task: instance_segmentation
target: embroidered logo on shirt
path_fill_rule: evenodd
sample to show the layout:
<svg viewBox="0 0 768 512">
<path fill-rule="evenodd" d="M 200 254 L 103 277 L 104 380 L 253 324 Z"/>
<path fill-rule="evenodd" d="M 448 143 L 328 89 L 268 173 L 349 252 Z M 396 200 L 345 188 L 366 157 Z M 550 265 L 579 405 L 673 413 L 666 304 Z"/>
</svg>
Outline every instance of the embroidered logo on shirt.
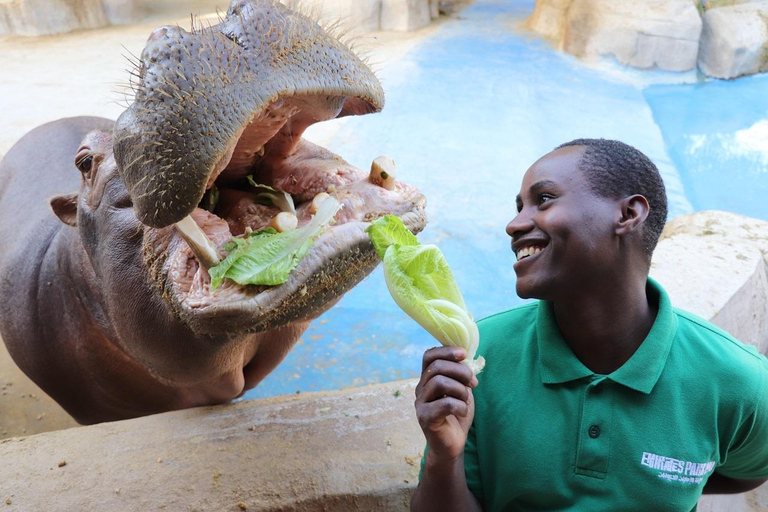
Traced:
<svg viewBox="0 0 768 512">
<path fill-rule="evenodd" d="M 647 452 L 643 452 L 641 459 L 641 465 L 645 466 L 653 470 L 659 470 L 658 477 L 670 481 L 698 484 L 715 469 L 715 461 L 699 463 L 681 460 Z"/>
</svg>

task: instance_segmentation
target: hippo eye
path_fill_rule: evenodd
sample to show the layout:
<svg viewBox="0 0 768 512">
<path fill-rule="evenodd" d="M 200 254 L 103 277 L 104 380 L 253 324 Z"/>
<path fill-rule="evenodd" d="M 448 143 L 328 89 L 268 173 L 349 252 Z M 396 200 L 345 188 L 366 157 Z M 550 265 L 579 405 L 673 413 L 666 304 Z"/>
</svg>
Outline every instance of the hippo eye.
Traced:
<svg viewBox="0 0 768 512">
<path fill-rule="evenodd" d="M 90 172 L 92 167 L 93 157 L 90 155 L 88 155 L 76 162 L 76 166 L 82 173 Z"/>
</svg>

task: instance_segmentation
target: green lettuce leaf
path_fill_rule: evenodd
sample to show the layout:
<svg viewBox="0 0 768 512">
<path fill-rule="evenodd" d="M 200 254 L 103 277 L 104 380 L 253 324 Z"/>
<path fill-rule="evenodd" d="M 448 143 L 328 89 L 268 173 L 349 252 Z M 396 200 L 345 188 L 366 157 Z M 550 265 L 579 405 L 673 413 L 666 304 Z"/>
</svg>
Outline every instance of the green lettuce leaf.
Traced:
<svg viewBox="0 0 768 512">
<path fill-rule="evenodd" d="M 262 191 L 255 196 L 256 201 L 261 204 L 272 205 L 278 208 L 282 211 L 296 213 L 295 206 L 291 195 L 283 191 L 279 190 L 267 185 L 257 183 L 250 174 L 247 178 L 250 184 L 256 188 Z"/>
<path fill-rule="evenodd" d="M 421 245 L 397 216 L 385 216 L 373 222 L 366 230 L 383 262 L 385 280 L 389 291 L 397 305 L 443 345 L 461 347 L 469 354 L 463 362 L 476 374 L 484 368 L 485 360 L 481 357 L 474 360 L 480 340 L 477 326 L 468 310 L 448 264 L 439 248 L 434 245 Z"/>
<path fill-rule="evenodd" d="M 386 215 L 374 221 L 366 230 L 380 259 L 383 260 L 385 252 L 390 245 L 411 246 L 415 246 L 419 245 L 417 238 L 405 227 L 400 218 L 393 215 Z"/>
<path fill-rule="evenodd" d="M 225 277 L 243 285 L 249 284 L 264 285 L 278 285 L 284 283 L 299 263 L 309 252 L 316 239 L 321 235 L 332 221 L 335 214 L 342 206 L 334 197 L 328 197 L 321 205 L 318 211 L 306 225 L 291 231 L 279 233 L 271 228 L 265 228 L 241 238 L 235 237 L 223 249 L 231 251 L 223 261 L 208 270 L 211 280 L 211 290 L 216 289 Z"/>
</svg>

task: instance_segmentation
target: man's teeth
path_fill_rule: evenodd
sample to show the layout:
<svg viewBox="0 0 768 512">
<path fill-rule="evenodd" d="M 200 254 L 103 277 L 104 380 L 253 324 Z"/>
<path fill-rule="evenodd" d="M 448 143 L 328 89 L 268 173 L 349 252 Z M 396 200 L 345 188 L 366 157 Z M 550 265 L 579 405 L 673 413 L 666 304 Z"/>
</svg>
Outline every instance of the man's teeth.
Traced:
<svg viewBox="0 0 768 512">
<path fill-rule="evenodd" d="M 517 261 L 529 256 L 537 254 L 543 250 L 541 247 L 529 246 L 530 247 L 525 247 L 517 251 Z"/>
</svg>

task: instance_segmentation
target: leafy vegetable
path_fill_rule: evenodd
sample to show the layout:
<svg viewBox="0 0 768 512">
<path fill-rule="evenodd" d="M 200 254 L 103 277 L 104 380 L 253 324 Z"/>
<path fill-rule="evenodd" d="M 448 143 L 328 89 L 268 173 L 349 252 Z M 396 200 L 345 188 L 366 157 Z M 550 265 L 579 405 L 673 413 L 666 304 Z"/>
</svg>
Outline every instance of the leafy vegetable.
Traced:
<svg viewBox="0 0 768 512">
<path fill-rule="evenodd" d="M 413 234 L 406 228 L 397 216 L 387 215 L 373 222 L 366 230 L 384 264 L 384 274 L 386 283 L 391 295 L 399 307 L 437 339 L 443 346 L 455 346 L 465 348 L 469 356 L 462 362 L 476 374 L 480 372 L 486 363 L 483 357 L 475 358 L 479 342 L 478 328 L 466 306 L 448 264 L 439 248 L 434 245 L 421 245 Z"/>
<path fill-rule="evenodd" d="M 225 277 L 241 284 L 278 285 L 284 283 L 298 264 L 308 253 L 314 242 L 324 231 L 342 206 L 334 197 L 328 197 L 320 206 L 318 211 L 307 224 L 295 230 L 279 233 L 270 227 L 251 233 L 244 237 L 232 239 L 223 249 L 231 252 L 222 262 L 208 270 L 211 280 L 211 290 L 216 289 Z"/>
<path fill-rule="evenodd" d="M 262 189 L 262 192 L 258 193 L 255 198 L 258 203 L 265 204 L 271 204 L 283 211 L 294 213 L 296 213 L 295 206 L 291 195 L 287 193 L 266 185 L 256 183 L 252 176 L 250 174 L 247 178 L 250 184 L 258 189 Z"/>
</svg>

